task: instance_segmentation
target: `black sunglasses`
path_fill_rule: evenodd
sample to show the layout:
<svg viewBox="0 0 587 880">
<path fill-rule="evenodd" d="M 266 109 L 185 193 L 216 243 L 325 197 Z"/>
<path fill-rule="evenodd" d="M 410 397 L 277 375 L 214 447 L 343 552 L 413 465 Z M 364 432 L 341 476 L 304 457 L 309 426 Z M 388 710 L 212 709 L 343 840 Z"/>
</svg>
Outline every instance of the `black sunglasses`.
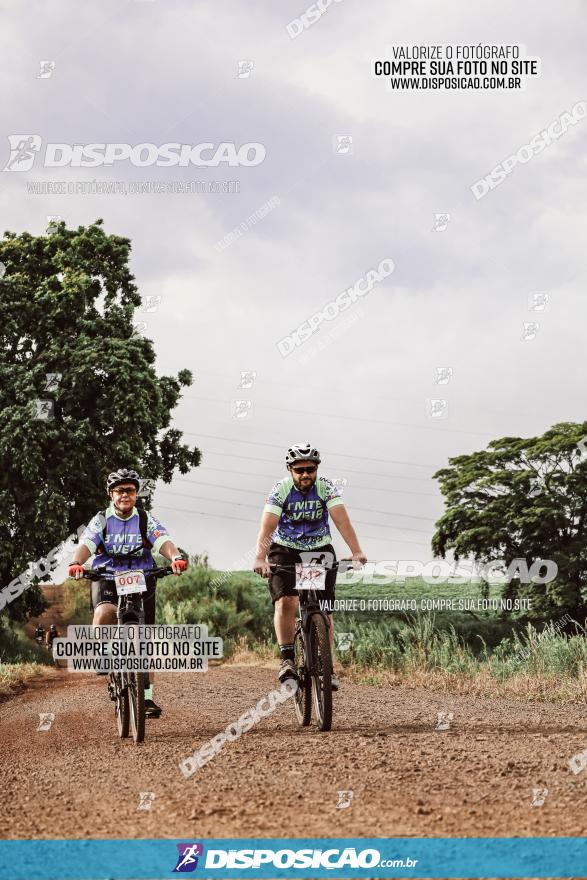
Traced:
<svg viewBox="0 0 587 880">
<path fill-rule="evenodd" d="M 114 487 L 113 492 L 119 495 L 126 494 L 131 495 L 137 492 L 136 486 L 127 487 Z"/>
<path fill-rule="evenodd" d="M 309 467 L 292 467 L 293 472 L 300 475 L 305 473 L 310 474 L 314 474 L 318 468 L 315 466 L 311 466 Z"/>
</svg>

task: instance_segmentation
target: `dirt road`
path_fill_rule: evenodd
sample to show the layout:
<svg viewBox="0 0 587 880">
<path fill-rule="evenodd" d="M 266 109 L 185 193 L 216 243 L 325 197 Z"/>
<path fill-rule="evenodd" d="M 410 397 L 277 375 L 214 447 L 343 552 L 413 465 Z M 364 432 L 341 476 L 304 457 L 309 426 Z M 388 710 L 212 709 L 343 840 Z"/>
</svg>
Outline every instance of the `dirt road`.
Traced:
<svg viewBox="0 0 587 880">
<path fill-rule="evenodd" d="M 104 679 L 54 670 L 21 694 L 0 705 L 0 741 L 3 759 L 0 766 L 0 826 L 4 838 L 280 836 L 396 836 L 585 835 L 587 831 L 587 769 L 575 776 L 568 770 L 567 759 L 587 747 L 587 709 L 433 693 L 428 691 L 358 685 L 345 682 L 336 699 L 333 732 L 298 728 L 289 702 L 236 741 L 225 745 L 220 754 L 186 781 L 177 764 L 275 687 L 275 671 L 267 668 L 222 665 L 200 675 L 160 674 L 155 694 L 165 711 L 160 720 L 149 720 L 145 744 L 118 740 Z M 436 732 L 437 712 L 453 712 L 450 730 Z M 40 712 L 56 714 L 49 732 L 37 731 Z M 139 792 L 154 792 L 151 810 L 139 809 Z M 532 806 L 533 788 L 548 788 L 543 806 Z M 340 790 L 353 790 L 351 806 L 338 808 Z"/>
</svg>

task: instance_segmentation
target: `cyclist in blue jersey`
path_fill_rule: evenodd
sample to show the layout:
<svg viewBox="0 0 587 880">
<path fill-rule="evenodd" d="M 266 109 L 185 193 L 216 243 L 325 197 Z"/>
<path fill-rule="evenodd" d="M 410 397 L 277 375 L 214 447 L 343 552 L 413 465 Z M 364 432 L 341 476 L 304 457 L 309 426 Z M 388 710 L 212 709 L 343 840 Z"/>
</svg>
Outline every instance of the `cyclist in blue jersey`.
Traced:
<svg viewBox="0 0 587 880">
<path fill-rule="evenodd" d="M 274 606 L 274 626 L 281 653 L 280 682 L 296 676 L 293 644 L 298 601 L 294 566 L 302 560 L 300 553 L 305 551 L 316 552 L 317 559 L 324 553 L 327 566 L 336 560 L 329 525 L 329 515 L 349 548 L 353 560 L 362 564 L 367 562 L 342 500 L 340 491 L 331 480 L 317 473 L 321 459 L 318 450 L 308 443 L 294 445 L 286 451 L 286 465 L 290 475 L 275 484 L 268 497 L 263 511 L 257 545 L 254 571 L 269 579 L 269 588 Z M 334 635 L 332 615 L 332 606 L 335 596 L 336 569 L 332 568 L 326 574 L 325 599 L 328 603 L 331 643 Z M 339 680 L 333 674 L 332 679 L 333 690 L 339 690 Z M 271 565 L 283 566 L 282 570 L 271 572 Z"/>
<path fill-rule="evenodd" d="M 111 502 L 106 511 L 96 514 L 83 533 L 69 568 L 69 576 L 79 579 L 84 575 L 84 563 L 93 555 L 92 569 L 104 566 L 108 572 L 114 574 L 129 570 L 146 570 L 154 567 L 153 552 L 158 553 L 170 561 L 174 573 L 178 575 L 187 569 L 187 564 L 169 535 L 167 529 L 148 512 L 135 506 L 140 484 L 140 476 L 133 470 L 121 469 L 108 475 L 106 486 Z M 92 582 L 92 603 L 94 610 L 93 625 L 115 625 L 117 621 L 117 604 L 118 600 L 115 584 L 111 578 Z M 156 577 L 146 575 L 147 592 L 142 593 L 146 624 L 155 624 L 155 597 Z M 150 673 L 149 687 L 145 688 L 146 717 L 159 717 L 162 709 L 153 702 L 153 689 L 154 673 Z"/>
</svg>

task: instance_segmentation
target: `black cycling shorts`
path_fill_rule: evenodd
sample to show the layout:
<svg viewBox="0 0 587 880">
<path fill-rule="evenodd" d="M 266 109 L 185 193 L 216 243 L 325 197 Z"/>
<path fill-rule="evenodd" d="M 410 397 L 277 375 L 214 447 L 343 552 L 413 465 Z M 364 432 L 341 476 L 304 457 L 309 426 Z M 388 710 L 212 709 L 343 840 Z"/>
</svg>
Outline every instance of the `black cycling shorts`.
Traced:
<svg viewBox="0 0 587 880">
<path fill-rule="evenodd" d="M 299 550 L 286 547 L 276 543 L 272 543 L 267 556 L 269 563 L 288 567 L 283 571 L 272 572 L 269 578 L 269 589 L 273 604 L 285 596 L 299 596 L 295 586 L 296 580 L 295 564 L 302 561 Z M 319 599 L 328 601 L 330 609 L 335 598 L 336 568 L 326 571 L 325 590 L 318 593 Z M 319 561 L 322 553 L 333 554 L 324 560 L 327 565 L 337 560 L 333 545 L 329 544 L 319 548 L 312 549 L 312 553 L 316 555 L 316 561 Z"/>
<path fill-rule="evenodd" d="M 98 605 L 106 603 L 118 606 L 118 598 L 114 581 L 103 579 L 105 580 L 93 581 L 91 585 L 91 598 L 92 608 L 95 609 Z M 151 625 L 155 623 L 155 598 L 156 578 L 147 574 L 146 579 L 147 591 L 141 594 L 145 616 L 145 624 Z"/>
</svg>

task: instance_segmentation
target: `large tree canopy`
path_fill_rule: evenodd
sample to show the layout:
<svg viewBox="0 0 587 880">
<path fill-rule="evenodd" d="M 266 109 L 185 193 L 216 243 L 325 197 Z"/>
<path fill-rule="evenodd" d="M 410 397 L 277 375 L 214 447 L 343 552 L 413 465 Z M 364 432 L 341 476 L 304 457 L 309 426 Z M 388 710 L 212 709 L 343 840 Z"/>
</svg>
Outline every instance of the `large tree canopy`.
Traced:
<svg viewBox="0 0 587 880">
<path fill-rule="evenodd" d="M 482 561 L 503 558 L 508 566 L 514 559 L 525 558 L 529 564 L 535 559 L 552 560 L 558 565 L 558 575 L 552 583 L 531 585 L 530 591 L 536 611 L 540 613 L 570 612 L 576 616 L 584 616 L 587 611 L 587 553 L 586 549 L 587 487 L 587 441 L 587 423 L 558 423 L 540 437 L 525 439 L 508 437 L 490 442 L 487 450 L 450 459 L 450 466 L 435 473 L 446 500 L 447 510 L 438 522 L 432 545 L 434 552 L 444 558 L 448 550 L 453 550 L 456 559 L 471 557 Z"/>
<path fill-rule="evenodd" d="M 170 427 L 171 413 L 181 396 L 181 386 L 191 385 L 191 372 L 182 369 L 176 377 L 158 376 L 154 367 L 155 354 L 151 340 L 136 333 L 132 317 L 142 301 L 128 266 L 131 244 L 127 238 L 105 234 L 101 219 L 86 228 L 68 229 L 62 221 L 46 237 L 6 232 L 0 244 L 0 259 L 4 273 L 0 279 L 0 587 L 27 568 L 27 563 L 43 557 L 105 504 L 105 474 L 118 467 L 133 467 L 150 478 L 170 481 L 176 468 L 183 474 L 200 462 L 199 450 L 183 444 L 181 432 Z M 7 608 L 13 618 L 38 609 L 38 591 L 29 590 Z M 47 382 L 48 373 L 60 376 Z M 50 401 L 49 407 L 36 401 Z"/>
</svg>

